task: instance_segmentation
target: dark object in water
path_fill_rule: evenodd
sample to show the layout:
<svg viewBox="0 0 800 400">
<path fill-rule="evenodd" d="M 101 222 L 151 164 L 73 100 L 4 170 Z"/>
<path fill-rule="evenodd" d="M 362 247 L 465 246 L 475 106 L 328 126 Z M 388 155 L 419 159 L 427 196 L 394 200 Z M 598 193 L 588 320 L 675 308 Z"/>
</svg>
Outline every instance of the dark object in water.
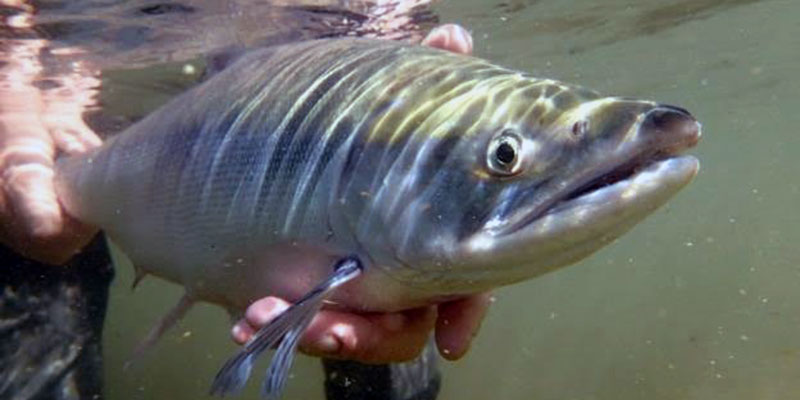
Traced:
<svg viewBox="0 0 800 400">
<path fill-rule="evenodd" d="M 435 399 L 439 391 L 441 383 L 441 375 L 438 369 L 438 355 L 435 347 L 431 341 L 423 352 L 417 359 L 410 362 L 385 365 L 366 365 L 359 362 L 324 359 L 323 364 L 325 375 L 325 389 L 328 399 L 355 400 L 430 400 Z"/>
<path fill-rule="evenodd" d="M 110 282 L 114 275 L 104 238 L 99 237 L 65 267 L 56 267 L 28 260 L 0 245 L 0 398 L 20 400 L 55 400 L 100 399 L 103 392 L 101 338 Z"/>
</svg>

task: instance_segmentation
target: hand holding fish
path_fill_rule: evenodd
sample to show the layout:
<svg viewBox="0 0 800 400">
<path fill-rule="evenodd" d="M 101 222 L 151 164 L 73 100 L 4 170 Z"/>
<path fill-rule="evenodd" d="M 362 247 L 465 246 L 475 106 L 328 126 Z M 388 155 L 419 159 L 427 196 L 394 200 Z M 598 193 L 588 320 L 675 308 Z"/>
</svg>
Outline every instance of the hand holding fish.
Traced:
<svg viewBox="0 0 800 400">
<path fill-rule="evenodd" d="M 97 82 L 79 82 L 69 91 L 51 91 L 55 94 L 46 98 L 41 90 L 32 85 L 40 70 L 35 57 L 26 56 L 38 50 L 25 47 L 36 46 L 36 41 L 10 48 L 9 52 L 21 53 L 16 57 L 7 57 L 11 61 L 1 69 L 5 75 L 14 77 L 16 85 L 0 90 L 0 242 L 30 258 L 50 264 L 59 265 L 64 263 L 81 249 L 96 234 L 97 229 L 77 221 L 63 211 L 53 187 L 53 164 L 57 153 L 79 154 L 101 145 L 101 140 L 84 122 L 81 116 L 89 96 L 80 89 L 97 85 Z M 443 25 L 433 30 L 424 40 L 424 44 L 468 55 L 472 50 L 472 39 L 463 27 L 455 25 Z M 69 97 L 63 97 L 62 93 L 68 93 Z M 80 77 L 85 80 L 94 78 Z"/>
<path fill-rule="evenodd" d="M 310 355 L 332 358 L 350 359 L 371 363 L 385 363 L 407 361 L 416 357 L 424 347 L 431 330 L 435 329 L 437 347 L 444 358 L 454 360 L 461 358 L 466 352 L 490 303 L 490 294 L 481 294 L 433 306 L 395 313 L 356 314 L 329 310 L 319 311 L 300 340 L 300 349 Z M 245 344 L 259 328 L 267 324 L 289 307 L 289 303 L 277 297 L 266 297 L 255 302 L 248 308 L 244 318 L 237 322 L 232 329 L 232 338 L 239 344 Z M 472 54 L 472 37 L 464 28 L 457 25 L 447 24 L 432 30 L 422 43 L 429 46 L 463 54 Z"/>
<path fill-rule="evenodd" d="M 3 69 L 23 77 L 21 86 L 0 92 L 0 222 L 0 241 L 31 258 L 53 264 L 62 264 L 70 258 L 96 233 L 96 229 L 73 219 L 64 212 L 54 192 L 52 179 L 54 159 L 58 153 L 78 154 L 101 145 L 101 141 L 81 119 L 82 105 L 75 99 L 45 98 L 39 89 L 23 83 L 35 79 L 37 70 L 26 63 L 22 61 L 11 63 Z M 438 346 L 445 358 L 455 359 L 464 355 L 489 303 L 487 294 L 434 306 L 399 313 L 377 314 L 356 314 L 323 310 L 317 315 L 300 343 L 306 353 L 322 356 L 355 359 L 366 362 L 386 362 L 408 360 L 417 355 L 424 345 L 430 331 L 435 327 Z M 261 326 L 288 307 L 288 303 L 276 297 L 268 297 L 254 303 L 248 310 L 245 318 L 235 325 L 233 335 L 236 342 L 243 343 Z M 472 50 L 472 38 L 466 30 L 456 25 L 444 25 L 434 29 L 424 40 L 422 44 L 468 55 Z"/>
<path fill-rule="evenodd" d="M 68 90 L 53 90 L 44 92 L 34 86 L 40 70 L 36 57 L 31 56 L 41 44 L 34 40 L 10 46 L 9 52 L 17 54 L 7 57 L 8 62 L 0 72 L 9 78 L 9 82 L 0 91 L 0 241 L 27 257 L 50 264 L 63 264 L 96 234 L 96 228 L 87 226 L 70 217 L 62 210 L 53 187 L 53 165 L 56 153 L 78 154 L 100 145 L 101 141 L 83 121 L 81 115 L 84 105 L 81 100 L 91 99 L 80 89 L 91 87 L 93 82 L 61 82 Z M 93 79 L 79 76 L 80 80 Z"/>
<path fill-rule="evenodd" d="M 466 353 L 491 301 L 490 294 L 481 294 L 433 306 L 395 313 L 376 313 L 360 314 L 326 310 L 321 311 L 316 315 L 300 340 L 300 349 L 307 354 L 330 358 L 352 359 L 368 363 L 384 363 L 408 361 L 416 357 L 425 345 L 430 331 L 435 328 L 436 343 L 440 353 L 445 358 L 451 360 L 459 359 Z M 266 325 L 289 307 L 289 303 L 275 297 L 267 297 L 253 303 L 248 309 L 244 318 L 232 328 L 233 339 L 240 344 L 247 342 L 257 330 Z"/>
</svg>

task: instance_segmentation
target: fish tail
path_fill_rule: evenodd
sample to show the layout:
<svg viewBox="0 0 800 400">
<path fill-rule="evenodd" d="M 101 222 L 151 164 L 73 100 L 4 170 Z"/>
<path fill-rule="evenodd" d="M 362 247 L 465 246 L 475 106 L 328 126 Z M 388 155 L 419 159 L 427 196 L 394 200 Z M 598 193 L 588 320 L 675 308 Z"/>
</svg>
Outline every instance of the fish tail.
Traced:
<svg viewBox="0 0 800 400">
<path fill-rule="evenodd" d="M 262 387 L 262 396 L 271 400 L 279 398 L 285 385 L 299 339 L 324 301 L 334 289 L 360 275 L 363 267 L 360 261 L 353 255 L 340 260 L 335 264 L 334 271 L 330 276 L 256 333 L 235 356 L 228 360 L 215 377 L 210 390 L 211 395 L 223 396 L 240 393 L 249 378 L 254 360 L 264 351 L 280 343 L 267 371 L 265 381 Z"/>
</svg>

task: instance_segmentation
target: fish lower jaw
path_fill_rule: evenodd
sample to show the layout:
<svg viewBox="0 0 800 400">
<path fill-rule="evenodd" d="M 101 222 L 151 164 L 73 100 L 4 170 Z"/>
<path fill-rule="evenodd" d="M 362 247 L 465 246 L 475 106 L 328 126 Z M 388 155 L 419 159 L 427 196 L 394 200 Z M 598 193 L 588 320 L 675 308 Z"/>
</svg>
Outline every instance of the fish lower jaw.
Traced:
<svg viewBox="0 0 800 400">
<path fill-rule="evenodd" d="M 571 220 L 580 226 L 606 218 L 611 219 L 618 217 L 623 218 L 629 214 L 644 212 L 648 214 L 665 202 L 692 180 L 699 170 L 699 162 L 694 156 L 676 156 L 657 160 L 622 171 L 614 178 L 592 184 L 580 192 L 575 192 L 555 205 L 532 225 L 548 226 L 554 219 Z"/>
<path fill-rule="evenodd" d="M 476 265 L 495 264 L 492 275 L 504 284 L 530 278 L 576 262 L 586 257 L 631 229 L 634 225 L 661 206 L 692 180 L 699 168 L 699 161 L 691 156 L 677 156 L 654 161 L 623 179 L 558 203 L 540 217 L 514 232 L 498 235 L 488 233 L 477 235 L 464 244 L 462 256 L 471 258 Z"/>
<path fill-rule="evenodd" d="M 691 156 L 679 156 L 655 161 L 633 173 L 628 177 L 557 204 L 544 215 L 519 232 L 520 240 L 527 240 L 532 243 L 557 241 L 567 252 L 571 243 L 581 243 L 592 238 L 604 239 L 611 234 L 618 236 L 624 232 L 613 234 L 621 227 L 632 226 L 661 206 L 694 178 L 699 168 L 699 161 Z"/>
</svg>

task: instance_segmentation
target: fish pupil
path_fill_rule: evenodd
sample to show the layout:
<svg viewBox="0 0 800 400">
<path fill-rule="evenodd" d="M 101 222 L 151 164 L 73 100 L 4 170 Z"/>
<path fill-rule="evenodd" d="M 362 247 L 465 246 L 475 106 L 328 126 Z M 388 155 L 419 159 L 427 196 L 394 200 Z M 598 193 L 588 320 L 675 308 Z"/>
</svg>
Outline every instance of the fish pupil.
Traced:
<svg viewBox="0 0 800 400">
<path fill-rule="evenodd" d="M 498 162 L 502 165 L 506 166 L 510 164 L 514 161 L 516 157 L 516 153 L 513 147 L 508 143 L 502 143 L 497 147 L 495 155 Z"/>
</svg>

